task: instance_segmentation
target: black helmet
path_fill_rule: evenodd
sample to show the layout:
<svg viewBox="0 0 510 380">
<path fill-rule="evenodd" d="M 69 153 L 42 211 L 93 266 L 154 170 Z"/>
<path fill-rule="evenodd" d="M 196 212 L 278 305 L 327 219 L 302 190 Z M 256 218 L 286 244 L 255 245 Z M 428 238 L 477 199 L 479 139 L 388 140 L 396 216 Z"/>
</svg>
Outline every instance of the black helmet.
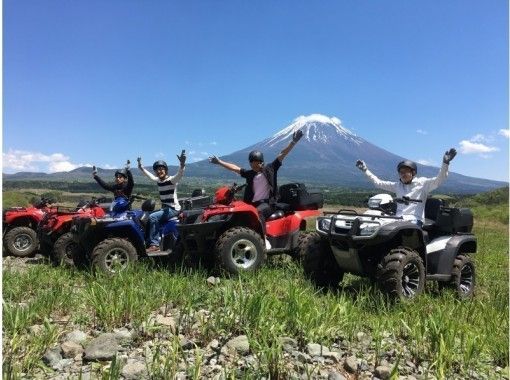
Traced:
<svg viewBox="0 0 510 380">
<path fill-rule="evenodd" d="M 402 167 L 407 167 L 411 169 L 414 173 L 415 176 L 417 172 L 417 166 L 415 162 L 409 160 L 406 160 L 399 162 L 397 168 L 398 173 Z"/>
<path fill-rule="evenodd" d="M 249 162 L 256 161 L 264 162 L 264 158 L 262 152 L 256 150 L 249 152 Z"/>
<path fill-rule="evenodd" d="M 158 167 L 163 167 L 167 173 L 168 169 L 168 167 L 165 161 L 161 160 L 157 160 L 159 161 L 154 162 L 153 167 L 153 169 L 155 172 Z"/>
<path fill-rule="evenodd" d="M 116 170 L 115 175 L 115 177 L 120 176 L 118 175 L 125 177 L 123 178 L 127 178 L 127 171 L 124 169 L 122 170 L 118 169 L 120 170 Z"/>
</svg>

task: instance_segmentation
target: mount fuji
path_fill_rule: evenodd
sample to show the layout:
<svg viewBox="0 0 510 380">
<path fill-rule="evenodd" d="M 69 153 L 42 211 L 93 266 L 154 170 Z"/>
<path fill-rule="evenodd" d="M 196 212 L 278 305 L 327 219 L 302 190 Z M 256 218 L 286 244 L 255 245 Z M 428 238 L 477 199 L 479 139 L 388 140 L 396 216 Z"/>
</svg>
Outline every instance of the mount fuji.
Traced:
<svg viewBox="0 0 510 380">
<path fill-rule="evenodd" d="M 363 159 L 373 173 L 382 179 L 397 180 L 396 164 L 404 158 L 380 148 L 355 134 L 343 126 L 338 118 L 315 114 L 307 116 L 299 116 L 289 125 L 273 135 L 259 142 L 219 158 L 249 169 L 248 155 L 251 150 L 259 150 L 263 152 L 266 162 L 271 162 L 291 140 L 293 132 L 299 130 L 303 131 L 303 137 L 284 161 L 279 171 L 279 183 L 294 182 L 348 188 L 360 188 L 375 189 L 371 182 L 355 167 L 356 159 Z M 447 179 L 437 191 L 441 192 L 473 194 L 507 186 L 507 182 L 495 181 L 465 176 L 450 171 Z M 187 164 L 185 178 L 194 177 L 240 183 L 244 180 L 237 175 L 216 165 L 212 165 L 208 160 L 204 160 Z M 90 180 L 90 167 L 81 167 L 69 172 L 53 173 L 28 173 L 4 174 L 3 180 Z M 439 168 L 418 164 L 418 176 L 433 177 L 438 174 Z M 133 172 L 135 183 L 144 183 L 148 181 L 136 168 Z M 99 169 L 100 176 L 113 176 L 114 170 Z M 173 173 L 177 170 L 176 166 L 169 166 L 169 172 Z"/>
<path fill-rule="evenodd" d="M 270 137 L 236 152 L 220 157 L 223 160 L 234 163 L 242 167 L 249 168 L 247 158 L 250 151 L 255 150 L 262 150 L 266 162 L 271 162 L 290 141 L 294 132 L 300 129 L 303 133 L 303 137 L 285 159 L 279 171 L 279 182 L 282 183 L 286 180 L 354 188 L 374 188 L 368 180 L 355 166 L 356 159 L 363 159 L 371 170 L 381 179 L 397 180 L 396 164 L 404 158 L 380 148 L 355 134 L 343 126 L 339 118 L 315 114 L 307 116 L 301 116 L 295 119 L 291 124 Z M 450 171 L 448 178 L 438 190 L 447 192 L 460 193 L 476 193 L 509 185 L 508 183 L 464 176 Z M 240 178 L 234 174 L 203 160 L 189 165 L 187 175 L 217 178 Z M 418 176 L 433 177 L 438 174 L 439 168 L 418 164 Z"/>
</svg>

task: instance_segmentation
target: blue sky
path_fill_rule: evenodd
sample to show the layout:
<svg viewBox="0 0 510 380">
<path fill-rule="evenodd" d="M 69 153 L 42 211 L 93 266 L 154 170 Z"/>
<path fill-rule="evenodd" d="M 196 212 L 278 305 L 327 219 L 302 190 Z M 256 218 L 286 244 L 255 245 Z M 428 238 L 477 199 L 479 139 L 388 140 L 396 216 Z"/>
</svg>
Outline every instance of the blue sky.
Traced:
<svg viewBox="0 0 510 380">
<path fill-rule="evenodd" d="M 146 165 L 160 158 L 177 165 L 175 154 L 186 148 L 191 162 L 213 155 L 227 154 L 269 137 L 290 124 L 297 116 L 317 113 L 341 119 L 344 127 L 392 153 L 437 166 L 446 148 L 455 147 L 460 151 L 451 168 L 460 174 L 508 181 L 508 13 L 508 1 L 433 0 L 335 1 L 171 1 L 99 0 L 75 1 L 3 0 L 3 172 L 70 170 L 77 166 L 94 164 L 107 168 L 119 167 L 127 160 L 142 156 Z"/>
</svg>

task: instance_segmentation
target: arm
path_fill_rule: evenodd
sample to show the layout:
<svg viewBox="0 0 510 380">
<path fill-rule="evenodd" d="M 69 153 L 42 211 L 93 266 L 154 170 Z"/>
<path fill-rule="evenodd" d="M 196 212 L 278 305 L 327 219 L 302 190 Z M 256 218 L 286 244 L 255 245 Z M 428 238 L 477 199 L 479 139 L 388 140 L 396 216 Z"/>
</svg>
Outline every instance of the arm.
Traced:
<svg viewBox="0 0 510 380">
<path fill-rule="evenodd" d="M 115 190 L 114 186 L 110 185 L 105 182 L 96 174 L 95 174 L 93 178 L 94 178 L 99 185 L 105 190 L 109 191 L 113 191 Z"/>
<path fill-rule="evenodd" d="M 286 156 L 292 149 L 297 143 L 299 141 L 303 134 L 301 130 L 300 130 L 293 132 L 293 136 L 292 139 L 288 145 L 288 146 L 283 149 L 277 157 L 277 158 L 280 162 L 281 163 Z"/>
<path fill-rule="evenodd" d="M 238 166 L 234 164 L 226 162 L 221 160 L 215 156 L 211 156 L 210 158 L 209 156 L 209 161 L 214 164 L 219 165 L 226 169 L 234 172 L 238 174 L 240 174 L 241 170 L 242 169 Z"/>
<path fill-rule="evenodd" d="M 375 187 L 388 191 L 392 192 L 396 192 L 396 187 L 397 183 L 396 182 L 380 180 L 377 176 L 370 171 L 364 161 L 360 160 L 357 160 L 356 165 L 368 178 L 375 186 Z"/>
<path fill-rule="evenodd" d="M 134 180 L 130 169 L 128 167 L 126 170 L 128 181 L 127 180 L 126 191 L 125 190 L 126 194 L 129 198 L 131 196 L 132 190 L 134 186 Z"/>
<path fill-rule="evenodd" d="M 174 184 L 176 184 L 180 181 L 184 174 L 184 170 L 185 168 L 184 166 L 180 166 L 178 171 L 175 175 L 170 177 L 170 181 Z"/>
<path fill-rule="evenodd" d="M 138 160 L 138 167 L 142 172 L 142 173 L 150 179 L 154 181 L 158 181 L 158 178 L 143 167 L 141 160 L 141 157 L 138 157 L 137 162 Z"/>
<path fill-rule="evenodd" d="M 445 152 L 443 159 L 443 163 L 437 176 L 433 178 L 427 178 L 423 184 L 427 187 L 427 191 L 429 192 L 435 189 L 441 185 L 447 177 L 448 175 L 449 164 L 457 154 L 456 149 L 452 148 Z"/>
</svg>

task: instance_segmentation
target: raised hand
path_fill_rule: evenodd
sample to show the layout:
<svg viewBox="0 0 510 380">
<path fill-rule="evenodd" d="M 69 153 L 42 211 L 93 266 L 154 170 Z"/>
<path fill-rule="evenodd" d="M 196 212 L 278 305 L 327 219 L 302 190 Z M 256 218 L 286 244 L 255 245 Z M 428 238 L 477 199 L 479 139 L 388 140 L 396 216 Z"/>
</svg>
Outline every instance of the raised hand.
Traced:
<svg viewBox="0 0 510 380">
<path fill-rule="evenodd" d="M 292 140 L 293 143 L 297 143 L 302 137 L 303 136 L 303 132 L 300 130 L 298 130 L 293 133 Z"/>
<path fill-rule="evenodd" d="M 130 169 L 130 161 L 128 158 L 125 165 L 125 169 L 128 170 Z"/>
<path fill-rule="evenodd" d="M 219 164 L 219 159 L 214 155 L 209 157 L 209 162 L 213 164 Z"/>
<path fill-rule="evenodd" d="M 177 155 L 177 157 L 180 163 L 180 166 L 183 167 L 185 166 L 186 159 L 186 155 L 185 150 L 182 150 L 181 153 L 181 155 Z"/>
<path fill-rule="evenodd" d="M 97 169 L 95 165 L 92 167 L 92 174 L 93 176 L 97 175 Z"/>
<path fill-rule="evenodd" d="M 367 166 L 363 160 L 357 160 L 356 163 L 356 167 L 362 171 L 365 172 L 367 170 Z"/>
<path fill-rule="evenodd" d="M 448 164 L 453 160 L 457 153 L 456 149 L 452 148 L 448 151 L 446 151 L 443 157 L 443 162 L 446 164 Z"/>
<path fill-rule="evenodd" d="M 137 158 L 138 168 L 142 168 L 142 158 L 140 157 Z"/>
</svg>

